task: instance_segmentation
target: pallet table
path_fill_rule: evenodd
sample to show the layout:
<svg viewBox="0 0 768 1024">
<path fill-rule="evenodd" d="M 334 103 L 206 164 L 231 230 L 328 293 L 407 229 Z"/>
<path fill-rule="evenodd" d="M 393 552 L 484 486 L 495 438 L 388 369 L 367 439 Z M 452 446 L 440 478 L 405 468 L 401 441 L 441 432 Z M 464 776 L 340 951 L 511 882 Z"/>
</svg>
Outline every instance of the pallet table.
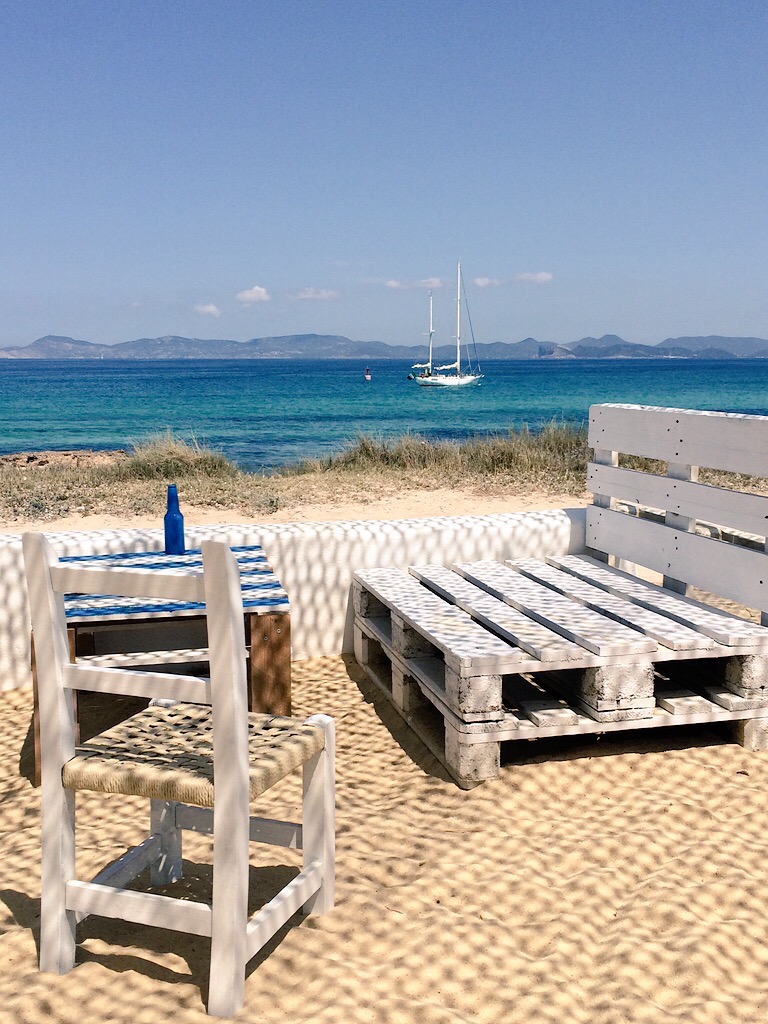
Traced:
<svg viewBox="0 0 768 1024">
<path fill-rule="evenodd" d="M 355 578 L 355 653 L 360 665 L 465 789 L 499 773 L 501 742 L 557 736 L 724 721 L 768 720 L 768 629 L 645 583 L 584 555 L 542 561 L 526 560 L 512 564 L 488 562 L 412 567 L 409 574 L 392 568 L 359 572 Z M 683 673 L 678 666 L 689 662 L 696 671 Z"/>
<path fill-rule="evenodd" d="M 587 477 L 595 498 L 587 513 L 587 550 L 567 556 L 415 566 L 406 572 L 388 567 L 357 572 L 353 583 L 355 655 L 362 666 L 462 786 L 470 787 L 499 773 L 501 743 L 523 739 L 724 721 L 736 723 L 737 738 L 750 749 L 768 749 L 768 627 L 688 596 L 691 586 L 758 610 L 764 623 L 768 622 L 768 497 L 698 483 L 698 465 L 768 477 L 768 418 L 629 406 L 594 406 L 590 413 L 590 441 L 596 452 Z M 666 462 L 666 476 L 619 466 L 620 452 Z M 624 569 L 628 559 L 663 576 L 663 587 Z"/>
</svg>

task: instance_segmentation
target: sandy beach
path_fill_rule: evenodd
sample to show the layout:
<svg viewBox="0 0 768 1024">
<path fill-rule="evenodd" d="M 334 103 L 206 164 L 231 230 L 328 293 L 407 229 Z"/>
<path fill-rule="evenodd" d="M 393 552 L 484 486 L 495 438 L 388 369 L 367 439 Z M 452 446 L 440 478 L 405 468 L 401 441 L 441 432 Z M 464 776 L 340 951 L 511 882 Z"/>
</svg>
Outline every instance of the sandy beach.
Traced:
<svg viewBox="0 0 768 1024">
<path fill-rule="evenodd" d="M 328 916 L 293 920 L 249 967 L 245 1007 L 236 1019 L 261 1024 L 461 1024 L 762 1024 L 768 1017 L 768 893 L 766 861 L 768 753 L 747 753 L 721 725 L 508 745 L 500 776 L 469 792 L 460 790 L 349 658 L 331 657 L 293 663 L 294 713 L 328 712 L 337 721 L 337 905 Z M 77 967 L 66 976 L 41 975 L 36 968 L 39 915 L 39 792 L 31 786 L 31 693 L 14 691 L 0 695 L 3 878 L 0 905 L 0 1021 L 16 1022 L 204 1022 L 207 943 L 181 934 L 94 918 L 80 926 Z M 571 497 L 480 500 L 476 494 L 432 491 L 395 500 L 306 508 L 295 519 L 387 518 L 579 504 Z M 79 796 L 80 877 L 87 877 L 108 857 L 139 838 L 147 817 L 141 801 L 118 800 L 108 818 L 103 798 Z M 253 882 L 262 899 L 297 867 L 280 867 L 286 854 L 253 847 Z M 210 885 L 205 841 L 191 836 L 185 846 L 187 877 L 180 885 L 194 899 Z M 299 797 L 298 778 L 268 793 L 262 810 L 285 817 L 295 812 Z M 85 519 L 75 520 L 80 529 L 156 523 Z M 187 522 L 234 521 L 217 509 L 213 521 L 188 514 Z M 44 523 L 45 530 L 71 529 L 75 522 Z M 35 526 L 14 522 L 6 531 Z"/>
<path fill-rule="evenodd" d="M 200 526 L 221 523 L 245 523 L 322 522 L 340 520 L 382 519 L 386 520 L 437 515 L 460 515 L 478 512 L 485 514 L 557 508 L 587 504 L 587 496 L 556 495 L 533 492 L 522 494 L 501 493 L 493 495 L 481 494 L 475 489 L 465 488 L 408 489 L 399 494 L 378 495 L 375 490 L 352 500 L 347 497 L 319 502 L 308 502 L 254 515 L 245 514 L 241 511 L 183 504 L 185 526 Z M 123 515 L 119 517 L 103 515 L 74 514 L 46 522 L 20 517 L 11 519 L 0 516 L 0 531 L 12 533 L 32 529 L 41 529 L 54 532 L 124 528 L 149 528 L 162 526 L 162 515 Z"/>
</svg>

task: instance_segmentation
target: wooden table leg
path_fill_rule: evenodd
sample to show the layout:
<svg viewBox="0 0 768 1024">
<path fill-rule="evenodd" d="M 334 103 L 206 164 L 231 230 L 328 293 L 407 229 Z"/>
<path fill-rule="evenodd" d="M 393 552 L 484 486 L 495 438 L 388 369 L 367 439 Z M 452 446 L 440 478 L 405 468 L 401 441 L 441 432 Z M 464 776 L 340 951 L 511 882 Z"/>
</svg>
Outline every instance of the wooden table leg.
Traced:
<svg viewBox="0 0 768 1024">
<path fill-rule="evenodd" d="M 291 664 L 290 617 L 288 613 L 249 614 L 250 649 L 249 670 L 249 709 L 258 712 L 282 715 L 291 715 Z"/>
</svg>

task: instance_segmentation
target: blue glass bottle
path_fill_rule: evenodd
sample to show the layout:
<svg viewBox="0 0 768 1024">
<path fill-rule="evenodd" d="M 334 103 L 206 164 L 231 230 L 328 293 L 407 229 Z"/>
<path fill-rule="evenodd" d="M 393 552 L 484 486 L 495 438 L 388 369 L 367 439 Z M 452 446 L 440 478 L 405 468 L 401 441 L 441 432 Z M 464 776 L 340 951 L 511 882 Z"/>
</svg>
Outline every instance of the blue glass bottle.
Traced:
<svg viewBox="0 0 768 1024">
<path fill-rule="evenodd" d="M 177 485 L 168 485 L 167 500 L 167 511 L 164 517 L 165 553 L 177 555 L 185 553 L 183 516 L 180 511 Z"/>
</svg>

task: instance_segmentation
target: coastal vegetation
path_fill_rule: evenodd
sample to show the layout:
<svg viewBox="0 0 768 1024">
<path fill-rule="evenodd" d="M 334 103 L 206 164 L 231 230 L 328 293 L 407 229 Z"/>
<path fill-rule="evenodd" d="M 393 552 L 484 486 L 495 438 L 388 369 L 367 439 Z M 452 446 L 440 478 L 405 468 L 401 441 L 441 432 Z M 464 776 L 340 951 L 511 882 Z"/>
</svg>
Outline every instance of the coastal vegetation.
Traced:
<svg viewBox="0 0 768 1024">
<path fill-rule="evenodd" d="M 388 441 L 360 434 L 336 455 L 283 468 L 268 475 L 244 471 L 212 448 L 168 434 L 157 436 L 122 452 L 54 452 L 21 454 L 0 458 L 0 520 L 49 520 L 79 514 L 131 515 L 163 513 L 167 484 L 177 482 L 184 506 L 218 508 L 255 514 L 336 500 L 354 500 L 397 494 L 410 489 L 449 487 L 477 488 L 478 494 L 524 493 L 579 494 L 583 492 L 588 448 L 584 432 L 553 423 L 537 434 L 526 430 L 470 439 L 462 443 L 430 441 L 413 433 Z"/>
<path fill-rule="evenodd" d="M 270 474 L 243 471 L 217 450 L 167 434 L 153 437 L 127 451 L 25 453 L 0 458 L 0 520 L 7 523 L 32 520 L 48 521 L 79 514 L 163 516 L 167 484 L 177 482 L 184 506 L 212 508 L 248 514 L 263 514 L 331 501 L 368 500 L 420 489 L 462 488 L 477 492 L 480 504 L 484 495 L 528 494 L 585 496 L 586 465 L 591 454 L 585 430 L 554 422 L 535 432 L 526 429 L 470 438 L 462 442 L 432 441 L 412 433 L 390 440 L 360 434 L 336 455 L 305 461 Z M 763 482 L 743 477 L 701 474 L 703 481 L 763 493 Z M 623 462 L 635 468 L 645 468 L 638 459 Z"/>
</svg>

